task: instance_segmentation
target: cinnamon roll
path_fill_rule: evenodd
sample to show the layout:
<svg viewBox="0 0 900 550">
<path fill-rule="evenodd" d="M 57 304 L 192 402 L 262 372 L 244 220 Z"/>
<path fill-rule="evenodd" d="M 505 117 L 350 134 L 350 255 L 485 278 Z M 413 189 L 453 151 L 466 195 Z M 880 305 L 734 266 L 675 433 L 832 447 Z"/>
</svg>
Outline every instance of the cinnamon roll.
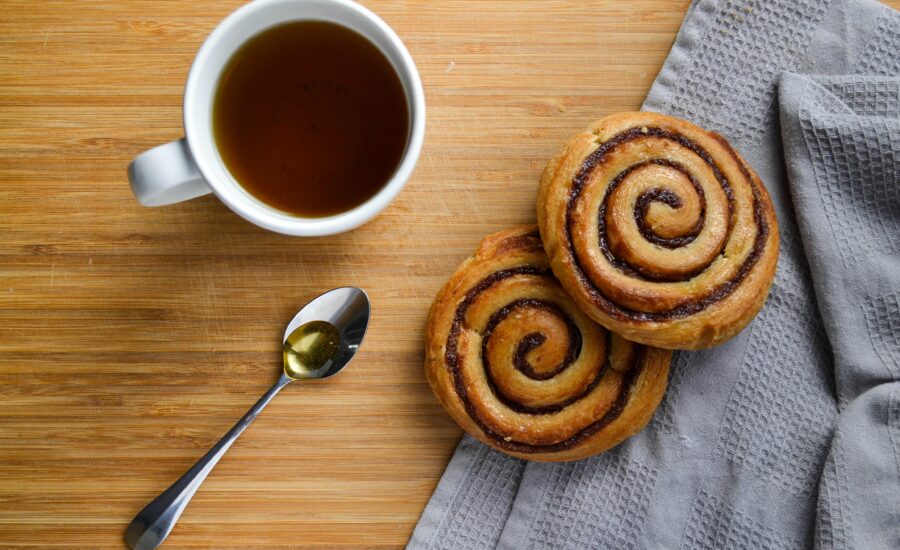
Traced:
<svg viewBox="0 0 900 550">
<path fill-rule="evenodd" d="M 496 233 L 484 239 L 475 254 L 464 262 L 440 291 L 430 311 L 427 333 L 426 376 L 434 392 L 453 419 L 474 437 L 506 453 L 523 458 L 544 461 L 574 460 L 604 451 L 641 430 L 650 419 L 664 394 L 671 352 L 633 343 L 611 333 L 585 315 L 554 278 L 535 225 Z"/>
<path fill-rule="evenodd" d="M 683 120 L 651 112 L 620 113 L 600 120 L 574 138 L 549 162 L 542 176 L 537 205 L 540 232 L 555 275 L 582 310 L 599 323 L 630 340 L 669 349 L 703 349 L 727 341 L 749 323 L 763 305 L 775 273 L 779 245 L 777 222 L 768 192 L 754 171 L 723 137 Z"/>
</svg>

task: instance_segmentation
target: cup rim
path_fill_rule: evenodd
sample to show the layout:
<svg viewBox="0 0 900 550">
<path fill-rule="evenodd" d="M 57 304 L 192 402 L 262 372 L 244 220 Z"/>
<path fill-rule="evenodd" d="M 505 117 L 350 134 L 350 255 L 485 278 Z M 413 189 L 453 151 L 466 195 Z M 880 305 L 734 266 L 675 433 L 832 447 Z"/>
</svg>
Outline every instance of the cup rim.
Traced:
<svg viewBox="0 0 900 550">
<path fill-rule="evenodd" d="M 419 73 L 411 56 L 400 38 L 383 20 L 370 10 L 351 0 L 253 0 L 233 12 L 220 22 L 204 41 L 191 67 L 185 88 L 183 106 L 183 122 L 188 145 L 199 170 L 216 196 L 238 215 L 258 226 L 283 234 L 297 236 L 323 236 L 349 231 L 366 223 L 385 209 L 405 186 L 413 171 L 420 155 L 424 139 L 425 125 L 425 108 L 424 93 Z M 205 132 L 215 148 L 212 128 L 199 123 L 189 114 L 198 108 L 212 108 L 213 97 L 197 97 L 201 92 L 200 71 L 219 48 L 223 47 L 223 39 L 236 27 L 243 24 L 251 14 L 263 8 L 278 5 L 332 4 L 354 11 L 376 27 L 401 61 L 398 65 L 385 53 L 401 81 L 409 84 L 405 88 L 410 120 L 410 131 L 405 151 L 392 177 L 377 193 L 361 204 L 347 211 L 325 217 L 304 217 L 289 214 L 269 206 L 247 192 L 225 167 L 224 175 L 228 181 L 220 181 L 223 171 L 218 165 L 221 161 L 210 157 L 209 153 L 195 146 Z M 288 17 L 273 24 L 264 25 L 252 31 L 254 35 L 276 25 L 293 21 L 303 21 L 304 17 Z M 244 42 L 229 47 L 230 51 L 221 66 L 215 68 L 216 80 L 230 57 Z M 378 49 L 384 50 L 372 37 L 354 28 Z M 309 20 L 325 20 L 346 26 L 341 20 L 310 16 Z"/>
</svg>

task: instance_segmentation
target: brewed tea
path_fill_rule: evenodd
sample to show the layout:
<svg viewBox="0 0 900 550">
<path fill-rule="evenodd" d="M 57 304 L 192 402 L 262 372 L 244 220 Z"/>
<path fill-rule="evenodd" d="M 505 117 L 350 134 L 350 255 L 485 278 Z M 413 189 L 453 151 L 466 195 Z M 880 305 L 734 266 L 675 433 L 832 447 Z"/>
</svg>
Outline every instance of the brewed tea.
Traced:
<svg viewBox="0 0 900 550">
<path fill-rule="evenodd" d="M 305 217 L 321 217 L 348 211 L 369 199 L 389 181 L 404 155 L 408 137 L 409 117 L 405 91 L 391 63 L 378 48 L 354 30 L 324 21 L 299 21 L 273 27 L 248 40 L 230 59 L 220 78 L 213 108 L 213 129 L 218 149 L 229 171 L 247 191 L 265 203 L 288 213 Z"/>
</svg>

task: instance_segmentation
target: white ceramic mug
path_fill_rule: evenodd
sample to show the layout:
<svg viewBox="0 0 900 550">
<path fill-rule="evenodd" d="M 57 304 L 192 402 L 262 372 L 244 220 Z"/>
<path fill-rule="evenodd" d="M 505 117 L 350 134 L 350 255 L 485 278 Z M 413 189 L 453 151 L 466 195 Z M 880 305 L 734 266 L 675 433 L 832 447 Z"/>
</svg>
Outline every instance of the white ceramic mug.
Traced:
<svg viewBox="0 0 900 550">
<path fill-rule="evenodd" d="M 349 0 L 256 0 L 237 10 L 220 23 L 202 45 L 191 68 L 184 93 L 183 110 L 185 138 L 159 146 L 140 155 L 129 165 L 128 173 L 132 191 L 140 203 L 147 206 L 156 206 L 180 202 L 212 192 L 238 215 L 261 227 L 287 235 L 310 236 L 329 235 L 352 229 L 368 221 L 385 208 L 401 190 L 410 176 L 421 151 L 425 126 L 425 103 L 421 81 L 411 56 L 399 38 L 387 24 L 366 8 Z M 382 51 L 395 69 L 406 95 L 410 124 L 405 152 L 394 174 L 381 190 L 364 203 L 350 210 L 326 217 L 305 218 L 283 212 L 260 201 L 243 188 L 227 169 L 217 148 L 212 129 L 212 108 L 220 74 L 229 59 L 248 39 L 273 26 L 297 20 L 324 20 L 350 28 L 365 37 Z"/>
</svg>

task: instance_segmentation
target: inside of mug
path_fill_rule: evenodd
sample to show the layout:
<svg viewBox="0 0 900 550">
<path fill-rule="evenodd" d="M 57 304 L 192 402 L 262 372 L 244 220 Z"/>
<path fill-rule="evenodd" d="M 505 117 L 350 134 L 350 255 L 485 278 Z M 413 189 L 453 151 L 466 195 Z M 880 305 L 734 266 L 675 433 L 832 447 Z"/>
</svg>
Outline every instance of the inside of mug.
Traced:
<svg viewBox="0 0 900 550">
<path fill-rule="evenodd" d="M 273 230 L 292 234 L 321 235 L 344 231 L 362 224 L 386 207 L 403 186 L 416 161 L 424 130 L 424 101 L 421 95 L 421 85 L 412 60 L 399 39 L 383 21 L 360 5 L 344 0 L 255 0 L 232 13 L 209 36 L 198 53 L 190 72 L 184 98 L 184 123 L 188 141 L 198 166 L 218 197 L 238 214 L 252 222 Z M 407 99 L 408 123 L 406 147 L 394 174 L 382 188 L 366 201 L 352 209 L 326 217 L 306 218 L 282 211 L 263 202 L 244 189 L 229 171 L 217 148 L 213 132 L 213 104 L 222 70 L 238 49 L 249 39 L 268 29 L 288 22 L 306 20 L 326 21 L 346 27 L 365 37 L 383 53 L 398 76 Z"/>
</svg>

